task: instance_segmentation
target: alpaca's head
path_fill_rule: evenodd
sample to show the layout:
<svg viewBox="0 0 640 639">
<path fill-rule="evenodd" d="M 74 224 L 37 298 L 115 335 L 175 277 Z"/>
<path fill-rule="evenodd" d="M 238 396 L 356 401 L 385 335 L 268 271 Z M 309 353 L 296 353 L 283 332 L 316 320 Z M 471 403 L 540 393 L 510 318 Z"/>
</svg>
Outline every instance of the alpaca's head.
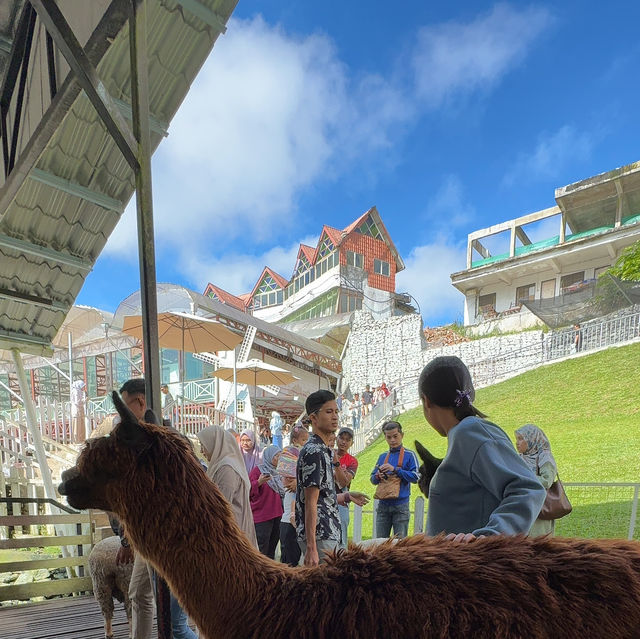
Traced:
<svg viewBox="0 0 640 639">
<path fill-rule="evenodd" d="M 177 432 L 153 423 L 153 413 L 149 410 L 145 416 L 148 422 L 140 422 L 114 390 L 112 398 L 121 420 L 109 436 L 88 440 L 79 456 L 75 466 L 62 474 L 62 482 L 58 489 L 72 507 L 79 509 L 95 508 L 119 512 L 125 494 L 152 495 L 164 470 L 175 462 L 176 457 L 191 457 L 188 442 Z"/>
<path fill-rule="evenodd" d="M 418 483 L 419 488 L 424 495 L 428 497 L 429 491 L 430 483 L 436 471 L 442 460 L 432 455 L 419 441 L 415 440 L 414 442 L 416 450 L 422 461 L 419 471 L 420 477 Z"/>
</svg>

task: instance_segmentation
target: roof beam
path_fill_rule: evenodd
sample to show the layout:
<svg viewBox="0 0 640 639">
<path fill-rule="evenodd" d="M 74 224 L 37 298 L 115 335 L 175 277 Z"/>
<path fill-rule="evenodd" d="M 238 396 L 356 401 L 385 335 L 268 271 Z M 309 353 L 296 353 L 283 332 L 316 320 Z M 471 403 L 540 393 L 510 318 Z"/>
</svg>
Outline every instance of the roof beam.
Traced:
<svg viewBox="0 0 640 639">
<path fill-rule="evenodd" d="M 532 243 L 530 239 L 527 235 L 525 231 L 519 226 L 515 226 L 515 231 L 516 235 L 523 245 L 529 245 Z"/>
<path fill-rule="evenodd" d="M 11 349 L 16 348 L 23 352 L 38 355 L 51 355 L 53 350 L 48 340 L 34 336 L 7 330 L 0 329 L 0 348 L 5 349 Z"/>
<path fill-rule="evenodd" d="M 9 248 L 19 252 L 41 258 L 45 260 L 72 267 L 82 271 L 90 272 L 92 268 L 92 263 L 87 260 L 67 254 L 23 240 L 11 237 L 4 234 L 0 234 L 0 248 Z"/>
<path fill-rule="evenodd" d="M 521 226 L 557 215 L 562 211 L 558 206 L 554 206 L 549 208 L 529 214 L 501 223 L 494 225 L 490 227 L 472 232 L 468 236 L 469 240 L 478 239 L 499 233 L 505 231 L 510 231 L 514 225 Z"/>
<path fill-rule="evenodd" d="M 490 253 L 479 240 L 472 240 L 471 244 L 472 248 L 476 250 L 484 259 L 492 257 Z"/>
<path fill-rule="evenodd" d="M 9 54 L 10 54 L 12 49 L 13 41 L 5 37 L 0 35 L 0 53 Z"/>
<path fill-rule="evenodd" d="M 149 114 L 150 131 L 160 134 L 164 137 L 168 137 L 168 124 Z M 114 103 L 118 106 L 122 114 L 127 120 L 132 121 L 133 119 L 132 109 L 131 105 L 124 101 L 117 98 L 113 98 Z"/>
<path fill-rule="evenodd" d="M 78 82 L 85 92 L 128 163 L 133 170 L 139 170 L 139 165 L 137 154 L 137 143 L 128 125 L 98 75 L 96 69 L 90 62 L 83 49 L 56 3 L 43 0 L 30 0 L 31 4 L 36 11 L 42 23 L 52 37 L 73 71 Z"/>
<path fill-rule="evenodd" d="M 59 301 L 10 290 L 4 288 L 0 288 L 0 299 L 7 299 L 14 302 L 23 303 L 44 308 L 48 310 L 60 311 L 66 314 L 69 310 L 70 306 Z"/>
<path fill-rule="evenodd" d="M 36 181 L 68 194 L 90 202 L 108 210 L 122 214 L 124 208 L 124 204 L 118 200 L 43 170 L 34 168 L 29 175 L 30 178 Z"/>
<path fill-rule="evenodd" d="M 176 0 L 176 2 L 189 12 L 211 27 L 215 29 L 222 34 L 226 33 L 227 28 L 223 20 L 214 12 L 197 0 Z"/>
</svg>

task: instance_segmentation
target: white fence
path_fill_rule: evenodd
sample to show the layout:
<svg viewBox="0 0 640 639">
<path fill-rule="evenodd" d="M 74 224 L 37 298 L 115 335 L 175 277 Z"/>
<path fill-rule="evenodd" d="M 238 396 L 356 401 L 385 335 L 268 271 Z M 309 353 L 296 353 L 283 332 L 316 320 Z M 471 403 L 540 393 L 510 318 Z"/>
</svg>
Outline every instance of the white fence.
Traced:
<svg viewBox="0 0 640 639">
<path fill-rule="evenodd" d="M 623 482 L 613 483 L 562 483 L 573 506 L 573 513 L 555 522 L 555 536 L 587 538 L 623 538 L 640 540 L 640 526 L 638 520 L 638 509 L 640 498 L 640 483 Z M 377 500 L 373 500 L 373 509 L 354 506 L 352 513 L 352 540 L 356 542 L 375 537 Z M 411 515 L 409 528 L 410 534 L 424 533 L 426 521 L 425 499 L 421 496 L 417 496 Z"/>
</svg>

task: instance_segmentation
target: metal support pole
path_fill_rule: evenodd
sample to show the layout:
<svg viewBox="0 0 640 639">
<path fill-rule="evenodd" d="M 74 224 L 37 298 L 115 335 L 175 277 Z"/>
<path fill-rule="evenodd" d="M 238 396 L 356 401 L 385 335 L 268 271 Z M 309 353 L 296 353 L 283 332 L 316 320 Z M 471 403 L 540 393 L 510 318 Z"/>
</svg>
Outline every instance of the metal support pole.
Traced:
<svg viewBox="0 0 640 639">
<path fill-rule="evenodd" d="M 136 154 L 138 166 L 135 171 L 137 215 L 139 251 L 142 319 L 143 327 L 143 353 L 145 365 L 145 388 L 147 404 L 161 417 L 160 376 L 160 352 L 159 347 L 156 276 L 152 197 L 151 158 L 149 127 L 149 102 L 146 24 L 147 20 L 146 1 L 130 0 L 129 29 L 133 133 L 137 144 Z M 157 627 L 159 639 L 172 639 L 170 606 L 170 594 L 167 584 L 157 575 L 156 582 Z"/>
<path fill-rule="evenodd" d="M 133 131 L 137 144 L 137 155 L 139 168 L 135 172 L 141 296 L 141 308 L 143 327 L 143 345 L 147 404 L 155 411 L 157 415 L 161 415 L 159 342 L 158 334 L 157 299 L 153 216 L 150 142 L 146 23 L 146 1 L 130 0 L 130 23 L 129 27 L 130 41 Z"/>
<path fill-rule="evenodd" d="M 233 374 L 234 396 L 234 429 L 237 430 L 238 409 L 237 404 L 238 400 L 237 383 L 237 352 L 235 347 L 233 353 Z"/>
<path fill-rule="evenodd" d="M 32 438 L 36 455 L 36 459 L 39 465 L 46 497 L 53 500 L 58 499 L 53 483 L 45 452 L 37 422 L 37 418 L 33 400 L 30 393 L 26 375 L 20 352 L 16 349 L 11 349 L 26 415 L 27 428 Z M 72 556 L 67 547 L 62 545 L 61 549 L 64 557 L 68 557 Z M 64 536 L 64 531 L 59 524 L 55 526 L 57 535 Z"/>
</svg>

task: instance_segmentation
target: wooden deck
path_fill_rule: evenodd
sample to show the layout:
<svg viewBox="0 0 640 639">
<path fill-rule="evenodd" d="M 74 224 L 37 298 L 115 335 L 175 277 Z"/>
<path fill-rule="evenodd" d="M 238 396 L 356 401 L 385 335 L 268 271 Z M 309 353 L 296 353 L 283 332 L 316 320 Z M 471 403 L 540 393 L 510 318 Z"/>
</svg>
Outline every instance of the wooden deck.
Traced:
<svg viewBox="0 0 640 639">
<path fill-rule="evenodd" d="M 92 596 L 60 598 L 38 603 L 0 608 L 0 638 L 7 639 L 104 639 L 104 626 L 103 619 L 99 606 Z M 127 639 L 129 630 L 123 606 L 116 602 L 113 624 L 114 639 Z M 153 639 L 157 636 L 154 626 Z"/>
</svg>

